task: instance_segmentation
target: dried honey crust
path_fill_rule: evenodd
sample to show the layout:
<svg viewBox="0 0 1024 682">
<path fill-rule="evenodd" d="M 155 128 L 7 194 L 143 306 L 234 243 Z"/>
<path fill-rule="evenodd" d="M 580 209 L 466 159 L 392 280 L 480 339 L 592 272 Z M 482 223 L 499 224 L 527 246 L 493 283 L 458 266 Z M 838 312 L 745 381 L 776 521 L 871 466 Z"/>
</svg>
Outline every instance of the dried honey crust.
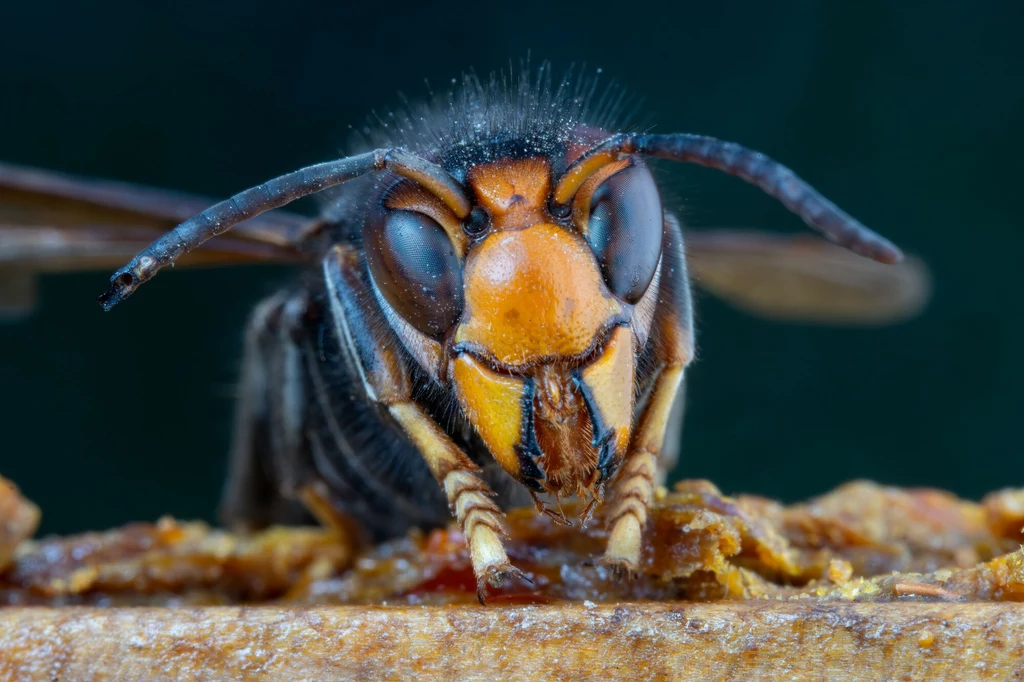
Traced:
<svg viewBox="0 0 1024 682">
<path fill-rule="evenodd" d="M 569 602 L 692 601 L 771 599 L 831 601 L 1024 601 L 1024 490 L 999 490 L 976 504 L 936 490 L 907 490 L 856 481 L 805 503 L 788 506 L 754 496 L 726 497 L 707 481 L 683 481 L 672 491 L 659 490 L 652 507 L 637 577 L 624 581 L 596 562 L 607 536 L 605 519 L 597 517 L 585 529 L 565 527 L 531 509 L 514 510 L 507 516 L 508 555 L 530 581 L 513 579 L 492 593 L 488 604 L 549 604 Z M 0 488 L 0 559 L 7 555 L 7 566 L 0 565 L 0 605 L 212 605 L 235 604 L 315 605 L 370 604 L 469 604 L 477 600 L 477 585 L 461 533 L 455 527 L 418 533 L 372 548 L 357 548 L 340 529 L 276 528 L 250 536 L 236 535 L 200 524 L 164 519 L 155 524 L 135 523 L 111 531 L 30 541 L 39 514 L 5 482 Z"/>
</svg>

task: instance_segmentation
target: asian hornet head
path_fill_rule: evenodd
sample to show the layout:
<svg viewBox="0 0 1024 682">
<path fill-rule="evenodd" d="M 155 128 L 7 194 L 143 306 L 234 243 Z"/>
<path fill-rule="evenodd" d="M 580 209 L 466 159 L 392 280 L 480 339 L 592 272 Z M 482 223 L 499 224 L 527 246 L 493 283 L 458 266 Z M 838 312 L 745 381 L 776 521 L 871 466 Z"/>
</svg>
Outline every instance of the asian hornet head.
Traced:
<svg viewBox="0 0 1024 682">
<path fill-rule="evenodd" d="M 629 444 L 633 421 L 637 355 L 649 335 L 658 287 L 664 220 L 660 196 L 652 174 L 640 158 L 627 158 L 604 164 L 582 183 L 568 201 L 557 201 L 557 172 L 575 162 L 592 144 L 567 147 L 561 158 L 544 155 L 503 155 L 466 167 L 463 178 L 473 207 L 462 221 L 437 196 L 411 180 L 401 178 L 386 188 L 364 225 L 365 252 L 376 296 L 398 336 L 425 370 L 452 386 L 462 411 L 503 469 L 534 493 L 601 499 L 604 484 L 615 476 Z"/>
</svg>

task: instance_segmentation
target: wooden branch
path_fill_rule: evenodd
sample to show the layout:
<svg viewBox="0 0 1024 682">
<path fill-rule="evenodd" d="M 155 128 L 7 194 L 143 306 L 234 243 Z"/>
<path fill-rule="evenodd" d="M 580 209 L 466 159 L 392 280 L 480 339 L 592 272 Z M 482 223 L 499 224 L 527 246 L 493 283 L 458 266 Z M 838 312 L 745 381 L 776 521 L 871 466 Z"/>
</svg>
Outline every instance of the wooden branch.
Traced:
<svg viewBox="0 0 1024 682">
<path fill-rule="evenodd" d="M 733 602 L 585 606 L 581 604 L 520 607 L 247 607 L 77 609 L 19 608 L 0 610 L 0 680 L 109 680 L 351 680 L 398 679 L 538 680 L 615 679 L 741 680 L 768 679 L 1015 679 L 1024 673 L 1024 605 L 1002 603 L 816 603 Z"/>
</svg>

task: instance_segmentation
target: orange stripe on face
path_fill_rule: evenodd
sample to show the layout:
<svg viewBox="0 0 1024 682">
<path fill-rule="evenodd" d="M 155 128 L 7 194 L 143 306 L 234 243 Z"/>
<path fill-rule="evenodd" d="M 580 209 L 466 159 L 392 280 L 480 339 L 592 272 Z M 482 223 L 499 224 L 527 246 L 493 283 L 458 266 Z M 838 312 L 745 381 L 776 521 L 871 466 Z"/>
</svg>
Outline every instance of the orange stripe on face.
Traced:
<svg viewBox="0 0 1024 682">
<path fill-rule="evenodd" d="M 629 166 L 631 162 L 627 159 L 604 165 L 587 179 L 578 190 L 572 200 L 573 221 L 581 230 L 585 234 L 589 234 L 588 225 L 592 200 L 594 193 L 608 178 Z"/>
<path fill-rule="evenodd" d="M 512 476 L 518 480 L 520 473 L 520 463 L 517 447 L 521 442 L 524 417 L 524 397 L 527 391 L 526 380 L 497 374 L 489 370 L 468 355 L 462 354 L 454 362 L 453 378 L 458 399 L 463 410 L 497 462 Z"/>
<path fill-rule="evenodd" d="M 464 278 L 465 316 L 455 335 L 456 343 L 466 342 L 486 351 L 499 363 L 512 368 L 526 366 L 545 358 L 578 356 L 591 348 L 597 335 L 623 308 L 608 292 L 593 253 L 580 236 L 554 224 L 540 223 L 525 229 L 492 233 L 468 255 Z"/>
<path fill-rule="evenodd" d="M 547 159 L 546 158 L 507 159 L 488 164 L 478 165 L 469 170 L 467 180 L 474 193 L 479 204 L 487 210 L 491 217 L 493 226 L 495 230 L 516 229 L 546 220 L 546 206 L 551 184 L 550 165 Z"/>
<path fill-rule="evenodd" d="M 562 205 L 569 203 L 582 185 L 596 172 L 605 166 L 618 160 L 620 153 L 616 150 L 606 149 L 583 157 L 573 164 L 559 180 L 553 192 L 553 198 L 556 203 Z"/>
</svg>

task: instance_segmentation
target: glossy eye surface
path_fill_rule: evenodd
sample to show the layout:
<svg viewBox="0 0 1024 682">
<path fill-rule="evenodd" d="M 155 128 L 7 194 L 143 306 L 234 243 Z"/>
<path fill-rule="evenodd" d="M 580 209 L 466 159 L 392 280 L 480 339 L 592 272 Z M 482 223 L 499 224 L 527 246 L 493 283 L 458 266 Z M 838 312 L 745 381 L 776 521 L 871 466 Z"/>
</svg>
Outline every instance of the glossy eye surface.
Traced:
<svg viewBox="0 0 1024 682">
<path fill-rule="evenodd" d="M 656 271 L 662 249 L 663 217 L 660 195 L 651 173 L 645 166 L 633 165 L 613 175 L 593 192 L 587 228 L 587 239 L 599 262 L 606 282 L 613 294 L 630 303 L 638 302 L 649 286 Z"/>
<path fill-rule="evenodd" d="M 373 280 L 393 309 L 419 331 L 432 337 L 440 337 L 455 323 L 463 308 L 462 274 L 456 253 L 446 233 L 436 221 L 422 214 L 403 210 L 380 210 L 368 219 L 363 234 L 366 257 Z"/>
</svg>

